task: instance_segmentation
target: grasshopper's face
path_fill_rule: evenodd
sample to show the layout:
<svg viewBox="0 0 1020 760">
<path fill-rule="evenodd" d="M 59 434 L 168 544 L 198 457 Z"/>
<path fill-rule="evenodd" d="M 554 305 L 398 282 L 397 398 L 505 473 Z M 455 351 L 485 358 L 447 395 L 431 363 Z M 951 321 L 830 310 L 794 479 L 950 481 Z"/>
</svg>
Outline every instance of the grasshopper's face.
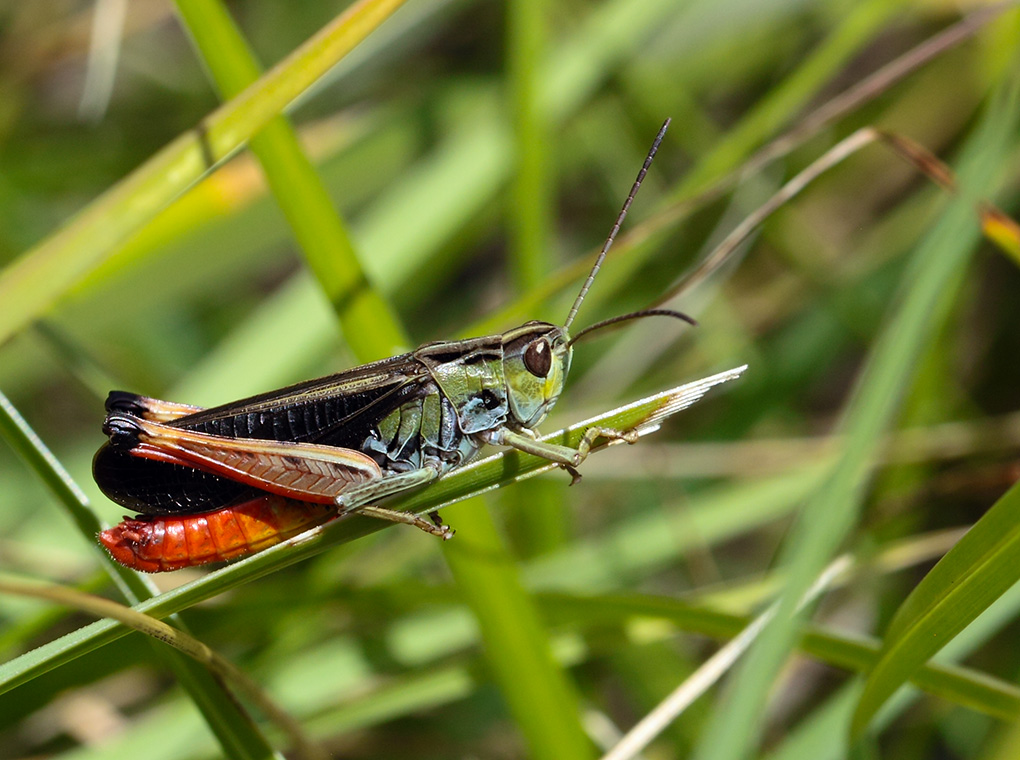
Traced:
<svg viewBox="0 0 1020 760">
<path fill-rule="evenodd" d="M 566 376 L 569 370 L 572 353 L 566 328 L 542 322 L 530 322 L 503 335 L 503 360 L 511 423 L 524 428 L 534 428 L 542 422 L 561 394 Z"/>
</svg>

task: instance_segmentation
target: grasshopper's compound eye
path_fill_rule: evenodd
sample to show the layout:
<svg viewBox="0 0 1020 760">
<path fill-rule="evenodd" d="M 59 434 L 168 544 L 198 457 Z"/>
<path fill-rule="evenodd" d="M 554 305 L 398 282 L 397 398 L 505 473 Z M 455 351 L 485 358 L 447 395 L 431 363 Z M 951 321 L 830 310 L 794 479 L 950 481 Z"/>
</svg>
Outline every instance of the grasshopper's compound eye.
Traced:
<svg viewBox="0 0 1020 760">
<path fill-rule="evenodd" d="M 537 377 L 544 378 L 548 375 L 552 364 L 552 351 L 549 343 L 545 338 L 535 341 L 528 346 L 522 359 L 527 370 Z"/>
</svg>

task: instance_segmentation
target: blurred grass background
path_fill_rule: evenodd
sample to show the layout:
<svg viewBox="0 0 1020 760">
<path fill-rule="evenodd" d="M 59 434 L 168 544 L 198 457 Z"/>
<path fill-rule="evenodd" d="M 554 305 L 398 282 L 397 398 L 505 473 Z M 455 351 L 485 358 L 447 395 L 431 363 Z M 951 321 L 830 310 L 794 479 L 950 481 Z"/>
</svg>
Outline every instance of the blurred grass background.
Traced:
<svg viewBox="0 0 1020 760">
<path fill-rule="evenodd" d="M 509 327 L 531 317 L 561 322 L 581 280 L 555 290 L 563 266 L 587 261 L 605 236 L 662 118 L 675 119 L 628 221 L 628 229 L 725 174 L 816 106 L 960 18 L 960 7 L 935 2 L 788 2 L 612 0 L 598 4 L 411 0 L 308 93 L 289 116 L 343 220 L 390 330 L 358 344 L 377 324 L 340 323 L 295 238 L 248 151 L 230 160 L 94 264 L 55 305 L 0 346 L 0 387 L 90 496 L 100 519 L 115 523 L 123 510 L 99 495 L 88 472 L 111 387 L 207 406 L 356 364 L 372 351 Z M 701 321 L 696 331 L 642 323 L 578 346 L 568 388 L 546 430 L 668 386 L 747 362 L 748 373 L 637 445 L 596 455 L 574 489 L 555 473 L 443 512 L 460 533 L 448 549 L 410 529 L 387 529 L 241 587 L 185 613 L 191 631 L 249 673 L 334 752 L 345 757 L 590 757 L 648 711 L 713 650 L 702 634 L 727 635 L 708 614 L 665 619 L 639 603 L 664 598 L 744 615 L 772 595 L 780 578 L 772 571 L 795 512 L 817 483 L 826 443 L 900 291 L 910 289 L 909 253 L 945 211 L 948 196 L 882 148 L 873 146 L 834 170 L 771 219 L 739 261 L 675 304 Z M 218 107 L 215 88 L 171 5 L 144 0 L 130 4 L 118 29 L 118 2 L 0 4 L 0 262 L 14 262 L 102 192 Z M 986 244 L 946 292 L 948 318 L 922 346 L 891 441 L 870 453 L 881 466 L 841 547 L 873 560 L 824 605 L 817 619 L 843 632 L 880 633 L 925 569 L 1016 480 L 1020 354 L 1017 263 Z M 1015 13 L 944 54 L 722 197 L 610 256 L 577 325 L 648 304 L 772 191 L 856 127 L 872 124 L 907 135 L 953 163 L 1016 49 Z M 136 633 L 67 663 L 0 696 L 0 756 L 204 758 L 221 752 L 194 707 Z M 507 687 L 521 661 L 501 661 L 451 552 L 502 552 L 475 519 L 489 508 L 566 674 L 566 698 L 581 706 L 592 745 L 541 736 Z M 99 558 L 38 479 L 7 447 L 0 447 L 0 558 L 3 570 L 103 590 Z M 846 676 L 815 652 L 782 671 L 769 700 L 760 752 L 778 757 L 845 757 Z M 910 695 L 883 716 L 885 731 L 865 752 L 896 758 L 1015 758 L 1019 732 L 962 700 Z M 343 11 L 342 4 L 259 0 L 227 6 L 258 59 L 270 66 Z M 959 641 L 953 657 L 1006 682 L 1016 681 L 1019 595 L 1011 592 Z M 83 616 L 5 597 L 0 599 L 3 661 L 86 624 Z M 710 695 L 646 750 L 649 758 L 688 756 L 727 707 Z M 993 184 L 978 190 L 1016 215 L 1020 165 L 1015 138 Z M 199 571 L 156 578 L 165 589 L 196 577 Z"/>
</svg>

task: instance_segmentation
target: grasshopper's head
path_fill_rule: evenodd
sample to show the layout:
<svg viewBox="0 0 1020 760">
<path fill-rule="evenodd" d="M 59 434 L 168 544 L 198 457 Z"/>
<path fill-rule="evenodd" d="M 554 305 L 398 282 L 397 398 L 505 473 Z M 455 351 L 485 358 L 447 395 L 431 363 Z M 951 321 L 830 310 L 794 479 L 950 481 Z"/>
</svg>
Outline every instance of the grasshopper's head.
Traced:
<svg viewBox="0 0 1020 760">
<path fill-rule="evenodd" d="M 508 424 L 531 429 L 541 423 L 559 398 L 570 366 L 573 344 L 580 336 L 618 322 L 652 314 L 666 313 L 691 321 L 689 317 L 667 310 L 645 310 L 604 321 L 583 330 L 572 339 L 568 331 L 609 250 L 670 123 L 668 118 L 659 131 L 612 229 L 596 259 L 569 312 L 563 326 L 537 321 L 530 322 L 502 335 L 504 372 L 510 417 Z"/>
<path fill-rule="evenodd" d="M 529 322 L 502 336 L 504 372 L 509 408 L 509 425 L 531 429 L 541 423 L 559 398 L 570 366 L 573 343 L 583 336 L 609 326 L 633 319 L 649 316 L 670 316 L 695 324 L 694 320 L 682 313 L 667 309 L 647 309 L 604 320 L 581 330 L 572 339 L 568 331 L 609 250 L 670 123 L 668 118 L 659 131 L 612 229 L 596 259 L 569 312 L 563 326 L 537 321 Z"/>
<path fill-rule="evenodd" d="M 503 335 L 503 361 L 510 416 L 520 427 L 533 428 L 542 422 L 561 394 L 566 376 L 569 370 L 572 352 L 569 337 L 565 328 L 548 323 L 531 321 Z"/>
</svg>

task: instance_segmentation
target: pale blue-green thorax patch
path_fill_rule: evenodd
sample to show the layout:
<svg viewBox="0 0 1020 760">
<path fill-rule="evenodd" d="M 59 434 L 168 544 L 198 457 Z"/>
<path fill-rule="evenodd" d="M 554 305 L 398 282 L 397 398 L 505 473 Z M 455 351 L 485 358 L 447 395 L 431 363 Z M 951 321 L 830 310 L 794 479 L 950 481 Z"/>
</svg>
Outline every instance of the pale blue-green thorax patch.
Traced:
<svg viewBox="0 0 1020 760">
<path fill-rule="evenodd" d="M 471 434 L 491 429 L 506 420 L 508 413 L 507 391 L 504 380 L 503 353 L 498 337 L 486 337 L 467 341 L 431 344 L 416 351 L 414 356 L 424 363 L 446 397 L 455 408 L 461 432 Z"/>
</svg>

